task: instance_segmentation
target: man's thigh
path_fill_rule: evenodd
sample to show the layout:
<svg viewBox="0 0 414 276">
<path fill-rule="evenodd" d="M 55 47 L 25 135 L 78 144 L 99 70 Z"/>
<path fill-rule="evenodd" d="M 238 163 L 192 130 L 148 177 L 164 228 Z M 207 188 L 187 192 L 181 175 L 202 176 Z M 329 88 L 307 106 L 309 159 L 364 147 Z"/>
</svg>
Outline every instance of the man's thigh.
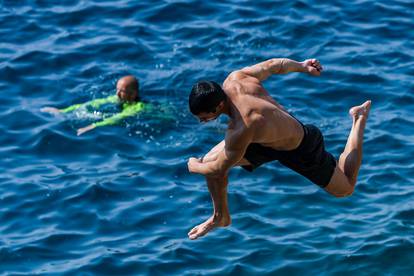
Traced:
<svg viewBox="0 0 414 276">
<path fill-rule="evenodd" d="M 224 140 L 215 146 L 202 158 L 203 162 L 209 162 L 214 161 L 217 159 L 218 155 L 220 152 L 224 152 L 225 148 L 225 140 Z M 250 164 L 246 159 L 242 158 L 235 166 L 239 166 L 250 165 Z"/>
</svg>

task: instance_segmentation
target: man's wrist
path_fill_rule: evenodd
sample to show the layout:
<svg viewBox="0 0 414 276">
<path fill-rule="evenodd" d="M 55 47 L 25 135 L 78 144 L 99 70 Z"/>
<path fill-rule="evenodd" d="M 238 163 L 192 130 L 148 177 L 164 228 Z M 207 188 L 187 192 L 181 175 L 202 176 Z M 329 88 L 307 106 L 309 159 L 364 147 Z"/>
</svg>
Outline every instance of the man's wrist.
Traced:
<svg viewBox="0 0 414 276">
<path fill-rule="evenodd" d="M 298 64 L 298 71 L 296 72 L 307 73 L 307 70 L 304 62 L 297 62 Z"/>
<path fill-rule="evenodd" d="M 306 67 L 304 64 L 304 62 L 299 62 L 294 60 L 288 59 L 284 59 L 282 63 L 283 66 L 281 66 L 286 68 L 284 71 L 287 73 L 292 72 L 296 72 L 305 73 L 306 71 Z"/>
</svg>

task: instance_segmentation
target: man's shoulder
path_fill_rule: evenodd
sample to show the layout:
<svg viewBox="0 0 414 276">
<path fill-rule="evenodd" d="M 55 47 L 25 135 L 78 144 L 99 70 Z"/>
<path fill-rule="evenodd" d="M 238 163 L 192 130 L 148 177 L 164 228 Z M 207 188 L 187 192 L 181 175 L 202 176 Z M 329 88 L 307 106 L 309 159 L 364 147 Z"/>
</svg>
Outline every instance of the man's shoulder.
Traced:
<svg viewBox="0 0 414 276">
<path fill-rule="evenodd" d="M 232 72 L 232 73 L 228 75 L 228 77 L 224 80 L 223 85 L 223 89 L 225 89 L 227 91 L 232 91 L 236 89 L 241 85 L 240 82 L 240 78 L 241 77 L 237 76 L 237 70 L 236 72 Z"/>
<path fill-rule="evenodd" d="M 236 91 L 250 90 L 250 87 L 258 87 L 256 86 L 261 84 L 259 80 L 248 75 L 239 70 L 240 71 L 235 71 L 230 74 L 226 79 L 223 84 L 223 87 L 225 90 Z"/>
<path fill-rule="evenodd" d="M 238 70 L 231 72 L 227 77 L 224 82 L 223 85 L 237 85 L 246 81 L 248 81 L 252 78 L 250 76 L 246 74 L 241 70 Z"/>
<path fill-rule="evenodd" d="M 247 75 L 240 70 L 236 70 L 236 71 L 231 72 L 227 77 L 225 81 L 225 82 L 227 81 L 231 82 L 232 81 L 239 81 L 247 77 Z"/>
</svg>

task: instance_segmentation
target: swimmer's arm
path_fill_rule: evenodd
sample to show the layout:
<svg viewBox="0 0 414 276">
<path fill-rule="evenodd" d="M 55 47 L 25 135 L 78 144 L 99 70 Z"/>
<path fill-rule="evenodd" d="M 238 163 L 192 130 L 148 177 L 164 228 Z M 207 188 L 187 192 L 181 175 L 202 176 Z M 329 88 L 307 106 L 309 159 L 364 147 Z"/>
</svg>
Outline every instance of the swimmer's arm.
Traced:
<svg viewBox="0 0 414 276">
<path fill-rule="evenodd" d="M 53 114 L 56 114 L 61 112 L 58 108 L 52 107 L 44 107 L 39 110 L 42 112 Z"/>
<path fill-rule="evenodd" d="M 43 112 L 49 113 L 53 114 L 62 113 L 67 113 L 75 110 L 79 108 L 85 104 L 75 104 L 68 107 L 60 109 L 53 107 L 45 107 L 40 110 Z"/>
<path fill-rule="evenodd" d="M 82 104 L 76 104 L 64 109 L 61 109 L 61 112 L 66 113 L 74 110 L 79 108 L 83 106 L 89 106 L 93 108 L 94 109 L 96 109 L 105 104 L 113 104 L 118 103 L 118 98 L 116 95 L 112 95 L 105 98 L 101 98 L 89 101 Z"/>
<path fill-rule="evenodd" d="M 86 127 L 78 129 L 77 132 L 77 136 L 81 135 L 86 132 L 92 130 L 97 127 L 100 127 L 105 126 L 118 124 L 121 120 L 134 115 L 138 113 L 137 111 L 127 109 L 122 111 L 122 112 L 98 122 L 91 124 Z"/>
<path fill-rule="evenodd" d="M 101 106 L 105 104 L 109 104 L 110 103 L 114 104 L 118 103 L 118 96 L 116 95 L 112 95 L 105 98 L 99 99 L 97 99 L 93 100 L 86 103 L 84 105 L 90 106 L 95 109 L 100 107 Z"/>
<path fill-rule="evenodd" d="M 62 113 L 67 113 L 75 110 L 84 105 L 82 104 L 75 104 L 68 107 L 60 109 L 53 107 L 45 107 L 40 110 L 43 112 L 49 113 L 53 114 Z"/>
<path fill-rule="evenodd" d="M 78 109 L 83 106 L 90 106 L 93 108 L 99 108 L 101 105 L 111 103 L 117 103 L 119 98 L 115 95 L 105 98 L 101 99 L 97 99 L 83 103 L 79 104 L 75 104 L 65 108 L 60 109 L 52 107 L 45 107 L 41 109 L 42 112 L 55 113 L 66 113 L 71 112 Z"/>
<path fill-rule="evenodd" d="M 77 131 L 77 136 L 79 136 L 86 132 L 87 132 L 95 128 L 96 126 L 93 124 L 91 124 L 85 127 L 81 128 L 80 127 Z"/>
<path fill-rule="evenodd" d="M 256 78 L 261 81 L 265 80 L 270 76 L 274 74 L 284 74 L 292 72 L 297 72 L 308 73 L 315 76 L 319 76 L 322 70 L 322 68 L 318 60 L 314 59 L 309 59 L 302 62 L 298 62 L 290 59 L 284 58 L 273 58 L 266 61 L 257 64 L 252 66 L 246 67 L 236 72 Z"/>
<path fill-rule="evenodd" d="M 122 116 L 122 114 L 117 114 L 115 115 L 110 117 L 103 120 L 89 125 L 85 127 L 81 128 L 77 130 L 77 135 L 79 136 L 86 132 L 87 132 L 96 128 L 96 127 L 100 127 L 105 126 L 117 124 L 120 120 L 129 116 Z"/>
<path fill-rule="evenodd" d="M 52 107 L 46 107 L 41 109 L 42 112 L 55 113 L 66 113 L 71 112 L 77 109 L 78 109 L 83 106 L 88 104 L 89 102 L 81 104 L 75 104 L 65 108 L 59 109 Z"/>
</svg>

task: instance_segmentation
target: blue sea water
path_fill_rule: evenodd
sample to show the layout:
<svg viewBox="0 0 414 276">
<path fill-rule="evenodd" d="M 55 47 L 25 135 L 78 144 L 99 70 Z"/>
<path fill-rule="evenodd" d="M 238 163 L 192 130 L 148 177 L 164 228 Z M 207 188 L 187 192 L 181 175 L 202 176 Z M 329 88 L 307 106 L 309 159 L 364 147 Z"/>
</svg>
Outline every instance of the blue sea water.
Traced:
<svg viewBox="0 0 414 276">
<path fill-rule="evenodd" d="M 0 217 L 0 275 L 60 274 L 65 275 L 410 275 L 414 272 L 414 94 L 414 4 L 413 0 L 253 1 L 171 1 L 68 1 L 0 0 Z M 343 199 L 334 198 L 302 177 L 275 163 L 265 165 L 251 174 L 235 168 L 230 174 L 229 203 L 233 221 L 231 227 L 215 230 L 200 240 L 190 241 L 186 234 L 192 227 L 208 218 L 213 209 L 203 177 L 188 173 L 186 165 L 188 157 L 202 155 L 223 138 L 227 120 L 201 125 L 189 114 L 187 105 L 189 89 L 199 79 L 211 79 L 222 82 L 231 71 L 273 57 L 286 57 L 298 60 L 318 57 L 326 70 L 319 78 L 296 73 L 272 77 L 264 83 L 270 94 L 303 122 L 315 124 L 323 130 L 328 150 L 337 156 L 342 152 L 351 124 L 347 109 L 370 98 L 373 104 L 365 135 L 363 162 L 354 196 Z M 99 128 L 78 137 L 75 130 L 92 122 L 92 118 L 74 114 L 54 116 L 40 112 L 43 106 L 62 107 L 113 94 L 116 79 L 126 73 L 139 76 L 142 98 L 161 103 L 174 113 L 175 121 L 139 116 L 117 126 Z"/>
</svg>

